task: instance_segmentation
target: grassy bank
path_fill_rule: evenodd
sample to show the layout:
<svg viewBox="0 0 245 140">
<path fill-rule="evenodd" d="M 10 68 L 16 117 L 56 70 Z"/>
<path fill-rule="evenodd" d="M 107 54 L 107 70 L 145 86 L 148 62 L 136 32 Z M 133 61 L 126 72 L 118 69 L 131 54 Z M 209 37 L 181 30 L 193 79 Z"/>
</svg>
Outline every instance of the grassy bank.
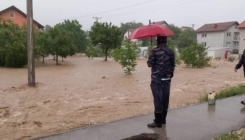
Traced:
<svg viewBox="0 0 245 140">
<path fill-rule="evenodd" d="M 245 138 L 245 128 L 244 128 L 242 129 L 241 129 L 237 131 L 222 135 L 213 139 L 214 140 L 244 140 Z"/>
<path fill-rule="evenodd" d="M 239 86 L 241 85 L 235 87 L 231 87 L 223 90 L 218 93 L 217 92 L 215 98 L 218 99 L 220 99 L 230 97 L 237 95 L 245 94 L 245 86 Z M 201 102 L 207 102 L 208 100 L 208 94 L 204 96 L 201 96 L 199 100 Z"/>
</svg>

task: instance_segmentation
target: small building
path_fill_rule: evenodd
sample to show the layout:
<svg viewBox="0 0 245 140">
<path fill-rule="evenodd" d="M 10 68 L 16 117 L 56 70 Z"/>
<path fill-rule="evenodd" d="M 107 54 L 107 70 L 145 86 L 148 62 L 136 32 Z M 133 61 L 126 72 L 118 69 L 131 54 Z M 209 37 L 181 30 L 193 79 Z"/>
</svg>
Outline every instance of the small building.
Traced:
<svg viewBox="0 0 245 140">
<path fill-rule="evenodd" d="M 10 7 L 5 9 L 1 11 L 0 12 L 0 18 L 4 19 L 5 20 L 10 20 L 17 24 L 21 27 L 22 26 L 27 25 L 27 15 L 19 9 L 17 7 L 13 6 Z M 41 29 L 45 27 L 39 23 L 38 22 L 34 20 L 33 22 L 34 24 L 34 28 L 39 29 Z"/>
<path fill-rule="evenodd" d="M 195 30 L 191 27 L 183 26 L 181 28 L 182 31 L 189 30 Z"/>
<path fill-rule="evenodd" d="M 168 26 L 168 23 L 165 21 L 159 21 L 155 22 L 152 22 L 152 24 L 157 24 L 165 26 Z"/>
<path fill-rule="evenodd" d="M 245 48 L 245 21 L 244 21 L 238 26 L 236 27 L 239 29 L 240 33 L 240 37 L 239 50 L 239 58 L 241 56 Z"/>
<path fill-rule="evenodd" d="M 128 29 L 128 30 L 124 35 L 124 40 L 126 38 L 127 39 L 135 29 Z M 132 42 L 134 42 L 138 43 L 138 39 L 131 39 Z"/>
</svg>

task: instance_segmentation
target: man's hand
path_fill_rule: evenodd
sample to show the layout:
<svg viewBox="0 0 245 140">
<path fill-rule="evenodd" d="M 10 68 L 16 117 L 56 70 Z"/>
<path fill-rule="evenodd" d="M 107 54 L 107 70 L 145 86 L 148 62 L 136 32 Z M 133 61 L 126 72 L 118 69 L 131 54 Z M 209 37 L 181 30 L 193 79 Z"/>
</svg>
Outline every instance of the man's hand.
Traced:
<svg viewBox="0 0 245 140">
<path fill-rule="evenodd" d="M 235 67 L 234 71 L 237 72 L 237 69 Z"/>
</svg>

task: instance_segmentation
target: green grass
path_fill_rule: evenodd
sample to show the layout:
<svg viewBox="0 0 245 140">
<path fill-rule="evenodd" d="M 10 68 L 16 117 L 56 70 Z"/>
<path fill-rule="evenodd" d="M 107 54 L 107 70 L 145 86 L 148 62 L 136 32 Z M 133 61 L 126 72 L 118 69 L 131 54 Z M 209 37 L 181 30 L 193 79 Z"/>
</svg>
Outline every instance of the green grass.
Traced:
<svg viewBox="0 0 245 140">
<path fill-rule="evenodd" d="M 217 95 L 216 93 L 215 99 L 220 99 L 234 96 L 238 95 L 245 94 L 245 86 L 238 86 L 234 87 L 231 87 L 227 89 L 220 91 Z M 208 100 L 208 94 L 204 96 L 200 96 L 199 101 L 200 102 L 207 102 Z"/>
<path fill-rule="evenodd" d="M 236 132 L 232 132 L 232 133 L 222 135 L 213 139 L 214 140 L 240 140 L 241 134 L 237 134 Z"/>
</svg>

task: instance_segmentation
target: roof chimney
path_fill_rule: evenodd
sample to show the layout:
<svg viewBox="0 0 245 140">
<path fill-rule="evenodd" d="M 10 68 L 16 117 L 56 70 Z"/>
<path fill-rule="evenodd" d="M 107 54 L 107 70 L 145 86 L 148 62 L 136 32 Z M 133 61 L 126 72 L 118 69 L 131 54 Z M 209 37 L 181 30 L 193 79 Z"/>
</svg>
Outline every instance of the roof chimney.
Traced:
<svg viewBox="0 0 245 140">
<path fill-rule="evenodd" d="M 214 28 L 217 28 L 217 24 L 214 24 Z"/>
</svg>

